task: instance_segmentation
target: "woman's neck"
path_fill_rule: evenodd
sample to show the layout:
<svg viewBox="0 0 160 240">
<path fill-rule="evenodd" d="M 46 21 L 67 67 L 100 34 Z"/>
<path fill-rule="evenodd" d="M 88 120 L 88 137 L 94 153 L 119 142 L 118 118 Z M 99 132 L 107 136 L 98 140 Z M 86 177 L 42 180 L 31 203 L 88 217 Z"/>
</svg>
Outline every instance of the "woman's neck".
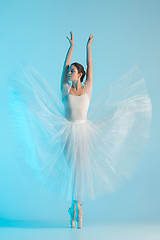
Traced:
<svg viewBox="0 0 160 240">
<path fill-rule="evenodd" d="M 81 84 L 78 80 L 74 82 L 73 80 L 72 84 L 72 88 L 75 90 L 80 90 L 82 88 Z"/>
</svg>

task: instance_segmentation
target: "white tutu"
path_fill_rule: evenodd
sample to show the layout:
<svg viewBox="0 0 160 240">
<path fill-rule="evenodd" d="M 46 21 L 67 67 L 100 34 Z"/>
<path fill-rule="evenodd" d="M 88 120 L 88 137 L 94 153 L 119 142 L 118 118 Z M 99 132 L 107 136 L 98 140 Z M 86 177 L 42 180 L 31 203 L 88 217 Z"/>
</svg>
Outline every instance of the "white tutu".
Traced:
<svg viewBox="0 0 160 240">
<path fill-rule="evenodd" d="M 144 79 L 137 66 L 135 67 L 102 91 L 97 97 L 91 100 L 86 120 L 73 122 L 66 119 L 64 106 L 61 97 L 54 93 L 53 89 L 41 75 L 31 66 L 21 67 L 10 79 L 8 83 L 9 97 L 9 106 L 14 138 L 17 143 L 15 154 L 20 148 L 24 155 L 23 161 L 27 162 L 42 184 L 46 189 L 58 192 L 60 196 L 67 200 L 75 199 L 83 201 L 95 198 L 107 192 L 113 192 L 120 186 L 123 181 L 131 177 L 148 139 L 152 109 L 151 102 L 147 92 Z"/>
</svg>

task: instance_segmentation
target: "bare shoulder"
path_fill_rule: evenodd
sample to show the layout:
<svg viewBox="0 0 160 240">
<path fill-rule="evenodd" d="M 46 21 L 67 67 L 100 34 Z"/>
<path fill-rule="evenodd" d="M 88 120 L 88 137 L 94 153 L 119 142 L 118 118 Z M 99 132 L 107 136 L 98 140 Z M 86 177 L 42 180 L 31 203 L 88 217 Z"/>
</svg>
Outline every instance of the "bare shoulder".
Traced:
<svg viewBox="0 0 160 240">
<path fill-rule="evenodd" d="M 88 81 L 86 80 L 84 84 L 84 88 L 90 99 L 91 99 L 92 91 L 93 86 L 93 82 L 92 81 Z"/>
<path fill-rule="evenodd" d="M 68 94 L 70 90 L 70 87 L 69 82 L 68 84 L 67 82 L 63 84 L 61 90 L 62 94 L 62 98 L 63 98 Z"/>
<path fill-rule="evenodd" d="M 89 88 L 87 87 L 92 88 L 93 82 L 91 79 L 86 79 L 85 84 L 84 82 L 84 86 L 87 88 Z"/>
<path fill-rule="evenodd" d="M 62 90 L 65 89 L 69 89 L 70 87 L 69 83 L 67 82 L 66 82 L 62 84 Z"/>
</svg>

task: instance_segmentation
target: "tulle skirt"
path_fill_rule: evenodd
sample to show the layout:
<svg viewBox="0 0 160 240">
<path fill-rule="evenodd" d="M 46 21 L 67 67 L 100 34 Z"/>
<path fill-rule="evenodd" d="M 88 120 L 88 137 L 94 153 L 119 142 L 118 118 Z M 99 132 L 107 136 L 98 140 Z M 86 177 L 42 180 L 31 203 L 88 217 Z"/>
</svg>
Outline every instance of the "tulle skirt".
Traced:
<svg viewBox="0 0 160 240">
<path fill-rule="evenodd" d="M 61 97 L 53 91 L 53 87 L 49 85 L 45 79 L 31 66 L 25 66 L 17 69 L 11 76 L 8 81 L 9 107 L 13 132 L 13 137 L 16 149 L 15 154 L 18 154 L 20 148 L 23 153 L 23 157 L 21 161 L 26 163 L 31 168 L 43 187 L 49 191 L 56 191 L 60 197 L 69 201 L 73 199 L 82 201 L 94 199 L 103 194 L 116 191 L 124 181 L 131 178 L 146 145 L 149 133 L 152 111 L 151 101 L 148 95 L 144 79 L 137 66 L 135 67 L 101 91 L 97 97 L 92 96 L 86 120 L 68 121 L 65 117 L 65 112 Z"/>
</svg>

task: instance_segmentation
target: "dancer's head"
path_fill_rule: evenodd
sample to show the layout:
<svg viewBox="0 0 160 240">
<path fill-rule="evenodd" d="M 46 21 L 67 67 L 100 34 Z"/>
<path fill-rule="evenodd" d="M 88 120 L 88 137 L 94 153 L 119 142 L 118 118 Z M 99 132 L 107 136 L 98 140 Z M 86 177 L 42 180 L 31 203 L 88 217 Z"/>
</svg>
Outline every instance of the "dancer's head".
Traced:
<svg viewBox="0 0 160 240">
<path fill-rule="evenodd" d="M 86 74 L 83 66 L 80 64 L 76 62 L 75 62 L 71 64 L 68 71 L 69 80 L 71 81 L 80 79 L 81 82 L 83 82 L 83 80 Z"/>
</svg>

